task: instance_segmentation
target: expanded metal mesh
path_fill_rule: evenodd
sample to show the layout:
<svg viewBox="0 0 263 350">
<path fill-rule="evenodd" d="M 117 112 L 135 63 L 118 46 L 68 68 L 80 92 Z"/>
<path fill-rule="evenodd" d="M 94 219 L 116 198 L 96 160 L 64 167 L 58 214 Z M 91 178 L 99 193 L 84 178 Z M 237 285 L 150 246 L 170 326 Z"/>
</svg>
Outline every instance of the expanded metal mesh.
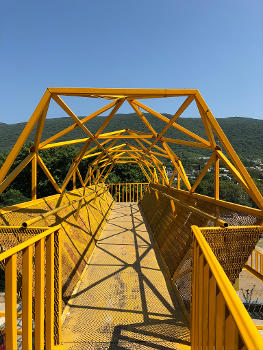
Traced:
<svg viewBox="0 0 263 350">
<path fill-rule="evenodd" d="M 259 225 L 263 219 L 218 205 L 166 187 L 154 184 L 151 184 L 140 203 L 142 209 L 153 234 L 169 273 L 170 277 L 174 282 L 188 312 L 190 312 L 191 294 L 192 239 L 191 225 L 196 225 L 200 227 L 218 226 L 218 222 L 191 209 L 190 206 L 194 207 L 211 216 L 225 221 L 230 225 Z M 232 248 L 229 248 L 229 252 L 226 251 L 226 246 L 222 245 L 218 249 L 223 264 L 226 272 L 233 284 L 241 265 L 244 265 L 259 238 L 259 232 L 249 235 L 250 230 L 245 227 L 236 230 L 235 238 L 229 238 L 229 244 L 233 243 Z M 225 236 L 230 237 L 229 229 L 223 229 L 219 232 L 226 232 Z M 240 258 L 235 258 L 234 254 L 241 250 Z M 234 240 L 238 238 L 238 245 Z M 248 232 L 248 237 L 246 241 L 245 237 Z M 220 245 L 220 241 L 216 244 Z"/>
<path fill-rule="evenodd" d="M 1 226 L 0 229 L 0 251 L 1 253 L 24 242 L 30 238 L 40 233 L 45 231 L 45 229 L 36 228 L 26 228 L 28 229 L 16 227 Z M 21 300 L 22 292 L 22 251 L 17 254 L 17 289 L 19 297 Z M 0 269 L 4 272 L 5 268 L 5 261 L 1 260 L 0 263 Z M 33 267 L 33 274 L 35 271 L 34 264 L 34 260 L 32 261 Z M 33 279 L 33 291 L 34 289 L 34 277 Z M 1 273 L 1 276 L 4 276 L 5 273 Z M 33 248 L 33 254 L 34 252 L 34 246 Z M 4 282 L 2 280 L 2 285 Z"/>
<path fill-rule="evenodd" d="M 258 241 L 260 236 L 263 232 L 263 227 L 230 227 L 226 228 L 206 229 L 200 230 L 206 239 L 214 253 L 217 259 L 223 268 L 226 274 L 233 284 L 238 277 L 243 267 L 247 261 L 251 253 L 255 247 Z"/>
<path fill-rule="evenodd" d="M 62 276 L 63 300 L 66 303 L 77 283 L 92 251 L 96 240 L 103 227 L 104 220 L 110 210 L 112 202 L 112 198 L 106 188 L 101 186 L 86 188 L 84 193 L 82 188 L 66 193 L 62 196 L 58 194 L 54 196 L 44 198 L 35 202 L 29 202 L 22 205 L 13 206 L 9 209 L 1 209 L 0 214 L 0 225 L 6 225 L 5 229 L 0 227 L 0 246 L 2 250 L 6 250 L 24 241 L 34 235 L 43 231 L 32 228 L 22 229 L 18 228 L 14 231 L 6 226 L 17 226 L 28 220 L 38 216 L 65 204 L 69 204 L 66 208 L 35 223 L 34 225 L 40 227 L 50 227 L 61 223 L 63 240 L 62 251 L 62 260 L 63 272 Z M 20 283 L 22 270 L 22 258 L 18 258 L 18 276 L 19 290 L 21 291 Z M 84 195 L 89 195 L 82 200 L 80 208 L 79 202 L 69 203 Z M 95 190 L 102 194 L 95 198 Z M 7 231 L 10 230 L 10 235 Z"/>
</svg>

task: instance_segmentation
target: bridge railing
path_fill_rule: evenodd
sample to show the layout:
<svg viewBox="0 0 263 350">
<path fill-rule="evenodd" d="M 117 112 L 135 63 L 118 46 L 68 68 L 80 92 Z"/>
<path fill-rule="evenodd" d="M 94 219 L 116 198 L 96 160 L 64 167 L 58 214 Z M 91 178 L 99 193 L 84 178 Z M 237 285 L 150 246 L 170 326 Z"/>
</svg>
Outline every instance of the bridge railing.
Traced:
<svg viewBox="0 0 263 350">
<path fill-rule="evenodd" d="M 191 323 L 192 337 L 191 341 L 192 349 L 242 349 L 256 350 L 263 349 L 263 341 L 257 329 L 238 296 L 223 269 L 203 235 L 201 230 L 196 226 L 192 226 L 192 230 L 194 235 L 193 246 L 192 294 L 192 302 Z"/>
<path fill-rule="evenodd" d="M 261 252 L 256 248 L 255 248 L 251 254 L 244 268 L 248 271 L 254 276 L 262 281 L 263 281 L 263 253 Z"/>
<path fill-rule="evenodd" d="M 5 251 L 0 254 L 0 262 L 1 266 L 5 271 L 5 312 L 1 312 L 0 316 L 5 318 L 5 327 L 1 330 L 6 336 L 6 350 L 17 350 L 18 342 L 18 336 L 22 335 L 22 349 L 33 349 L 33 342 L 36 350 L 49 349 L 54 349 L 54 346 L 59 344 L 61 339 L 61 310 L 62 306 L 61 283 L 61 240 L 60 225 L 49 228 L 37 227 L 30 229 L 23 229 L 13 226 L 1 227 L 1 234 L 5 235 L 17 233 L 21 231 L 30 238 L 19 244 Z M 18 318 L 22 318 L 22 332 L 18 325 Z M 34 340 L 31 338 L 34 333 Z"/>
<path fill-rule="evenodd" d="M 107 184 L 107 185 L 112 196 L 116 202 L 137 202 L 142 199 L 143 195 L 149 184 L 150 183 L 118 183 L 114 184 Z"/>
</svg>

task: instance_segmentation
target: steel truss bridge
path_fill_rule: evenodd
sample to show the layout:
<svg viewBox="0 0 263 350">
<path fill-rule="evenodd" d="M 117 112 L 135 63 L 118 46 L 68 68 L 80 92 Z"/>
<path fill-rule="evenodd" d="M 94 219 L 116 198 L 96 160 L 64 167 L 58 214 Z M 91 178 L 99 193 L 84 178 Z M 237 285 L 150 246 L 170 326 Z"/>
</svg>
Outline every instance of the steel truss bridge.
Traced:
<svg viewBox="0 0 263 350">
<path fill-rule="evenodd" d="M 48 88 L 0 170 L 0 194 L 6 189 L 26 166 L 31 166 L 31 201 L 0 209 L 1 250 L 0 266 L 5 275 L 5 309 L 0 311 L 2 322 L 1 329 L 8 350 L 79 349 L 197 349 L 256 350 L 263 349 L 263 341 L 259 332 L 263 326 L 255 325 L 236 292 L 239 275 L 244 268 L 259 281 L 263 282 L 263 256 L 255 247 L 263 231 L 263 197 L 233 148 L 198 90 L 58 88 Z M 57 182 L 40 155 L 43 150 L 77 144 L 79 149 L 61 185 Z M 220 163 L 226 167 L 258 208 L 252 208 L 224 201 L 219 198 L 220 178 Z M 204 149 L 211 154 L 194 183 L 190 183 L 182 162 L 176 153 L 177 145 Z M 137 163 L 148 183 L 126 183 L 110 184 L 106 181 L 114 166 L 120 163 Z M 43 140 L 47 111 L 52 100 L 72 119 L 72 125 Z M 145 131 L 128 128 L 105 132 L 123 103 L 129 104 Z M 79 118 L 64 101 L 69 97 L 92 98 L 108 100 L 107 104 L 90 115 Z M 197 106 L 206 136 L 202 137 L 180 125 L 177 118 L 192 104 Z M 185 99 L 170 119 L 147 106 L 147 100 L 157 98 Z M 37 170 L 39 166 L 53 186 L 56 195 L 37 199 Z M 214 173 L 214 197 L 209 197 L 195 192 L 208 170 Z M 30 147 L 28 156 L 14 169 L 10 170 L 25 142 L 35 130 L 34 145 Z M 69 134 L 79 128 L 86 134 L 85 138 L 71 140 Z M 86 158 L 92 158 L 85 175 L 79 171 L 79 165 Z M 96 132 L 90 132 L 89 122 L 95 118 L 102 121 Z M 161 120 L 163 127 L 156 131 L 148 116 Z M 175 130 L 179 138 L 167 137 L 167 130 Z M 168 173 L 164 164 L 169 159 L 173 171 Z M 97 118 L 107 112 L 108 116 L 102 119 Z M 82 186 L 76 189 L 76 178 Z"/>
</svg>

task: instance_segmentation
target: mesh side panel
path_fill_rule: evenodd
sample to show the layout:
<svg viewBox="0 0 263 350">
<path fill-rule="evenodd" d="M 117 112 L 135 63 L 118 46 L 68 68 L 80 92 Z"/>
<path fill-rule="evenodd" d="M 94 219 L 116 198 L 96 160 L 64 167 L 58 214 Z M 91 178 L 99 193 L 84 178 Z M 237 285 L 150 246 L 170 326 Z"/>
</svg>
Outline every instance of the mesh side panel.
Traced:
<svg viewBox="0 0 263 350">
<path fill-rule="evenodd" d="M 112 203 L 112 197 L 108 192 L 102 193 L 99 197 L 94 200 L 94 194 L 95 186 L 91 186 L 85 190 L 86 198 L 82 200 L 80 208 L 78 202 L 73 203 L 62 209 L 58 212 L 43 219 L 33 224 L 39 227 L 48 227 L 61 224 L 63 244 L 62 245 L 62 277 L 63 297 L 64 303 L 66 303 L 76 285 L 92 251 L 95 245 L 96 240 L 101 232 Z M 19 226 L 25 221 L 56 208 L 64 205 L 83 196 L 83 187 L 65 194 L 47 197 L 33 205 L 32 202 L 28 202 L 28 206 L 20 207 L 12 207 L 10 211 L 1 210 L 0 215 L 0 225 L 5 225 L 5 228 L 0 226 L 0 246 L 2 251 L 10 248 L 43 231 L 32 228 L 22 229 L 18 228 L 14 231 L 6 226 L 14 225 Z M 21 281 L 22 265 L 22 260 L 18 257 L 18 281 Z"/>
<path fill-rule="evenodd" d="M 251 253 L 255 247 L 258 241 L 260 236 L 263 232 L 263 228 L 253 227 L 243 227 L 233 228 L 229 227 L 229 228 L 206 229 L 200 230 L 203 234 L 231 282 L 233 284 L 238 277 L 241 271 Z"/>
<path fill-rule="evenodd" d="M 242 212 L 242 209 L 239 211 L 228 208 L 199 198 L 194 197 L 187 193 L 180 192 L 175 189 L 169 188 L 162 186 L 161 189 L 162 192 L 169 194 L 183 202 L 193 206 L 211 215 L 218 217 L 218 218 L 227 222 L 229 226 L 242 226 L 259 225 L 263 223 L 263 219 L 255 216 L 246 214 L 247 213 Z M 211 221 L 205 226 L 210 226 L 215 225 L 213 221 Z M 161 187 L 157 185 L 153 185 L 152 187 L 157 189 Z"/>
<path fill-rule="evenodd" d="M 168 195 L 187 204 L 225 221 L 230 225 L 255 225 L 261 223 L 261 219 L 255 216 L 249 215 L 220 206 L 194 197 L 160 185 L 151 184 L 140 203 L 142 210 L 153 233 L 154 238 L 160 250 L 162 258 L 167 267 L 170 276 L 175 283 L 185 305 L 187 310 L 190 312 L 191 291 L 191 281 L 192 249 L 191 251 L 192 237 L 191 226 L 195 225 L 202 227 L 218 226 L 217 222 L 204 216 L 188 207 L 181 205 L 167 196 Z M 242 229 L 241 227 L 235 237 L 239 237 L 239 247 L 237 249 L 234 236 L 230 239 L 232 247 L 227 253 L 218 254 L 220 263 L 227 268 L 227 274 L 231 281 L 234 281 L 241 265 L 244 265 L 255 245 L 259 237 L 259 233 L 255 233 L 244 241 L 242 237 L 244 237 L 248 234 L 248 230 L 244 226 L 244 233 L 241 234 Z M 235 259 L 238 249 L 243 250 L 240 259 Z M 228 263 L 224 263 L 224 259 L 229 255 Z M 228 232 L 225 228 L 219 231 Z M 246 245 L 244 242 L 251 242 Z M 222 252 L 219 247 L 218 252 Z"/>
</svg>

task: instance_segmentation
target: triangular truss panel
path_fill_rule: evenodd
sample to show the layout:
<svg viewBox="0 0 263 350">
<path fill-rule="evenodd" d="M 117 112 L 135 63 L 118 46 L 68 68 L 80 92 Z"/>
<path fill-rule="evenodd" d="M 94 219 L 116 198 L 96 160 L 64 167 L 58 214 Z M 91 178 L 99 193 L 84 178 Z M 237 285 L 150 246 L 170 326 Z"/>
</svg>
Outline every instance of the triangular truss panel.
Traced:
<svg viewBox="0 0 263 350">
<path fill-rule="evenodd" d="M 172 186 L 174 179 L 177 178 L 177 188 L 180 189 L 180 182 L 184 183 L 185 188 L 193 194 L 208 170 L 212 167 L 214 174 L 214 199 L 219 201 L 219 161 L 228 168 L 233 176 L 259 208 L 263 210 L 263 198 L 251 177 L 244 166 L 198 90 L 178 89 L 111 89 L 89 88 L 48 88 L 39 103 L 8 157 L 0 170 L 0 194 L 4 191 L 20 172 L 31 162 L 32 166 L 32 200 L 36 199 L 37 177 L 37 164 L 40 166 L 58 193 L 64 192 L 68 183 L 72 178 L 74 184 L 77 175 L 82 186 L 105 181 L 115 164 L 122 163 L 134 163 L 138 164 L 148 181 Z M 79 145 L 79 151 L 60 186 L 56 182 L 43 161 L 39 152 L 49 148 L 62 147 L 68 145 Z M 176 147 L 180 145 L 191 149 L 200 148 L 206 150 L 210 155 L 194 184 L 190 183 L 182 162 L 176 153 Z M 50 102 L 55 103 L 71 120 L 71 125 L 46 139 L 42 137 Z M 103 99 L 103 103 L 100 108 L 87 115 L 80 117 L 72 110 L 66 101 L 69 96 L 87 98 Z M 180 102 L 171 117 L 157 111 L 147 105 L 147 99 L 158 99 L 160 98 L 179 98 Z M 136 119 L 135 125 L 143 125 L 142 131 L 130 126 L 127 119 L 127 125 L 119 130 L 113 129 L 114 122 L 119 110 L 124 104 L 128 104 Z M 180 123 L 181 116 L 186 113 L 188 108 L 195 108 L 199 113 L 203 128 L 202 136 L 188 129 Z M 35 127 L 37 131 L 34 140 L 34 146 L 30 148 L 29 155 L 11 172 L 9 171 L 19 152 Z M 92 159 L 85 176 L 81 176 L 78 166 L 83 160 L 88 158 Z M 168 159 L 174 170 L 168 176 L 164 164 Z M 83 138 L 69 138 L 77 129 L 82 131 Z M 90 128 L 96 117 L 100 122 L 96 130 Z M 156 124 L 150 123 L 153 117 L 163 125 L 156 130 Z"/>
</svg>

